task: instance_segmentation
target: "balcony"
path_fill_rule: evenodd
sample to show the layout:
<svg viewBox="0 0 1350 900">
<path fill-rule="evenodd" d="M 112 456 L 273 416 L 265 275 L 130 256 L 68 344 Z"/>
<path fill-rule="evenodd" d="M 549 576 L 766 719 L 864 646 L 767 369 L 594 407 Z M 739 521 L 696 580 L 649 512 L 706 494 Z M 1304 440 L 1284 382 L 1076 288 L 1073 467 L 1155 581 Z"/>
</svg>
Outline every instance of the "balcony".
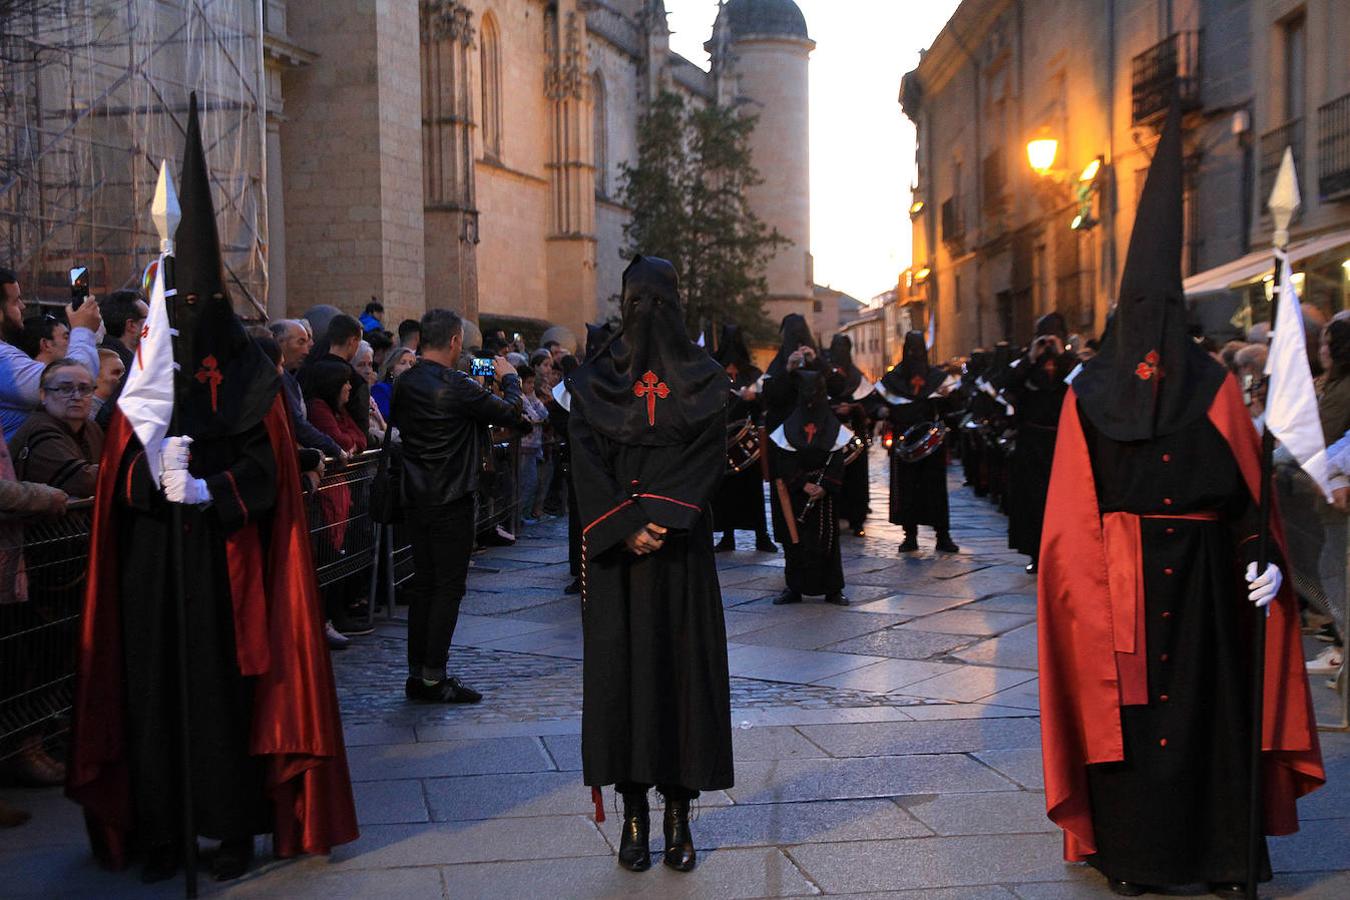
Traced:
<svg viewBox="0 0 1350 900">
<path fill-rule="evenodd" d="M 1176 33 L 1134 57 L 1132 63 L 1132 120 L 1135 125 L 1151 124 L 1164 117 L 1170 105 L 1174 92 L 1180 101 L 1183 113 L 1201 108 L 1200 31 L 1185 31 Z"/>
<path fill-rule="evenodd" d="M 1302 179 L 1300 175 L 1303 169 L 1304 154 L 1303 149 L 1303 119 L 1295 119 L 1261 135 L 1259 145 L 1259 183 L 1257 203 L 1264 214 L 1266 210 L 1266 204 L 1274 185 L 1286 147 L 1292 147 L 1296 176 L 1302 189 Z"/>
<path fill-rule="evenodd" d="M 963 246 L 965 229 L 964 219 L 961 213 L 961 200 L 959 196 L 953 196 L 942 203 L 940 220 L 941 228 L 941 239 L 953 253 L 960 253 Z"/>
<path fill-rule="evenodd" d="M 1318 111 L 1318 187 L 1320 199 L 1324 201 L 1350 200 L 1350 93 L 1320 107 Z"/>
</svg>

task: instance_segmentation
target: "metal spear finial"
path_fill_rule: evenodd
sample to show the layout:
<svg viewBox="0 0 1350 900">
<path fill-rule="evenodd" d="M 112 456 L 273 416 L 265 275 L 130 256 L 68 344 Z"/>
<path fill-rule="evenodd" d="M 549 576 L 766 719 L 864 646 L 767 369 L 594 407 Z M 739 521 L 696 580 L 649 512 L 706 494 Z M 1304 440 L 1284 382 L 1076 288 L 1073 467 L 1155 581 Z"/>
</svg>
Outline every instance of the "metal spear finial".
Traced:
<svg viewBox="0 0 1350 900">
<path fill-rule="evenodd" d="M 154 196 L 151 207 L 151 216 L 160 237 L 162 253 L 172 253 L 174 238 L 181 216 L 180 206 L 167 160 L 163 160 L 161 164 Z"/>
<path fill-rule="evenodd" d="M 1275 227 L 1273 239 L 1274 246 L 1282 249 L 1288 246 L 1289 240 L 1288 228 L 1294 214 L 1301 204 L 1300 194 L 1291 147 L 1286 147 L 1278 174 L 1268 201 L 1268 205 Z"/>
</svg>

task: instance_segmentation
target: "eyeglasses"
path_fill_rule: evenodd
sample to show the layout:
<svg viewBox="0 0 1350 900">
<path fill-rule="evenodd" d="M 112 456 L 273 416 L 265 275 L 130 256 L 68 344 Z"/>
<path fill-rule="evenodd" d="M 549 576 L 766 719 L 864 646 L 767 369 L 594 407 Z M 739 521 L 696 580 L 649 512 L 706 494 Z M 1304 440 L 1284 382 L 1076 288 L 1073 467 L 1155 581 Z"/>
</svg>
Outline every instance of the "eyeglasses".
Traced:
<svg viewBox="0 0 1350 900">
<path fill-rule="evenodd" d="M 93 395 L 95 388 L 92 384 L 75 384 L 65 382 L 55 385 L 45 386 L 44 390 L 54 393 L 60 398 L 69 400 L 75 397 L 87 398 Z"/>
</svg>

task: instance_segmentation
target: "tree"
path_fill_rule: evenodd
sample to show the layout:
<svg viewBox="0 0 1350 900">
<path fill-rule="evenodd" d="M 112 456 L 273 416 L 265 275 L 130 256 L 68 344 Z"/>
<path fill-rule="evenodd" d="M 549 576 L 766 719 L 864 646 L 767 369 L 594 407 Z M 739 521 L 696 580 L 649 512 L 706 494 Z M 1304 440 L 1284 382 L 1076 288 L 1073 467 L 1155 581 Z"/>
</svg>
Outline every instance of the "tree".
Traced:
<svg viewBox="0 0 1350 900">
<path fill-rule="evenodd" d="M 667 91 L 658 96 L 640 122 L 637 163 L 621 165 L 621 199 L 632 211 L 631 221 L 624 227 L 626 258 L 638 253 L 669 258 L 679 274 L 690 335 L 717 332 L 723 322 L 736 321 L 750 339 L 767 339 L 776 331 L 763 311 L 768 285 L 763 270 L 779 246 L 790 242 L 777 231 L 766 226 L 748 205 L 747 191 L 762 181 L 752 162 L 749 140 L 758 119 L 715 105 L 690 110 L 680 96 Z"/>
</svg>

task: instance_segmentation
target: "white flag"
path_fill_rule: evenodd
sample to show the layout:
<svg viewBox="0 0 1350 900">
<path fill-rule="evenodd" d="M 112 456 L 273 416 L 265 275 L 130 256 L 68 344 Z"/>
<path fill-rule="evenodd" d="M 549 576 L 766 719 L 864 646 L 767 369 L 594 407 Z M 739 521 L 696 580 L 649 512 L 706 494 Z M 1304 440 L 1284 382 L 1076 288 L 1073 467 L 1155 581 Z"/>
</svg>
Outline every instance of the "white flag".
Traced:
<svg viewBox="0 0 1350 900">
<path fill-rule="evenodd" d="M 160 445 L 167 433 L 174 407 L 174 366 L 172 337 L 169 324 L 163 278 L 164 260 L 161 255 L 155 274 L 150 300 L 148 315 L 118 403 L 119 407 L 143 445 L 151 474 L 158 484 L 161 460 Z"/>
<path fill-rule="evenodd" d="M 1301 309 L 1292 283 L 1287 257 L 1277 253 L 1283 272 L 1277 303 L 1275 326 L 1265 371 L 1268 379 L 1265 422 L 1271 432 L 1298 462 L 1301 467 L 1317 484 L 1329 501 L 1331 500 L 1330 476 L 1316 394 L 1308 360 Z"/>
</svg>

